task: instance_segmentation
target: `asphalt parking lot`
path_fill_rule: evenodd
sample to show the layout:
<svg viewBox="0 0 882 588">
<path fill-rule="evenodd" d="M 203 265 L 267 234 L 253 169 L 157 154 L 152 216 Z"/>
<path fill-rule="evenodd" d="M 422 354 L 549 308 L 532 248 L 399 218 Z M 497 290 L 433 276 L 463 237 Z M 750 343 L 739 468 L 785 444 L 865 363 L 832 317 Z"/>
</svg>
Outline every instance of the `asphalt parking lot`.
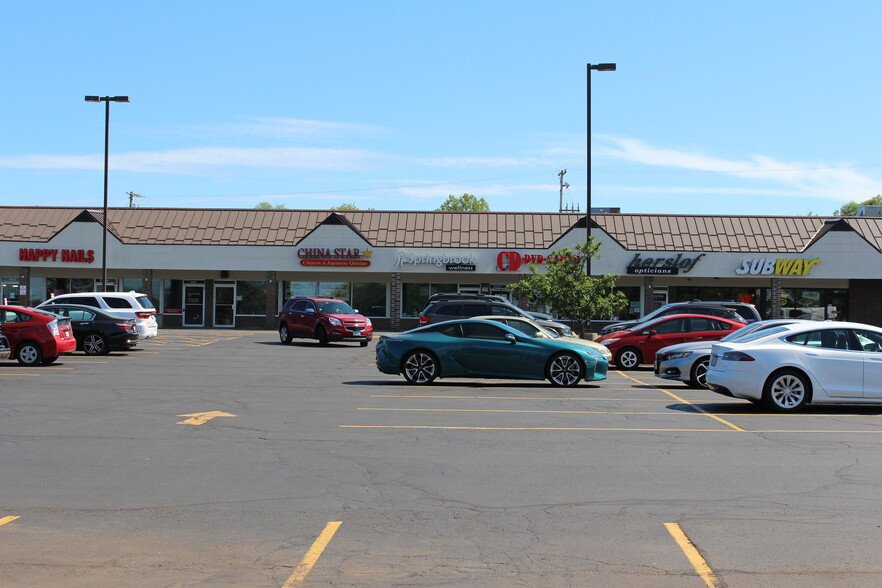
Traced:
<svg viewBox="0 0 882 588">
<path fill-rule="evenodd" d="M 52 366 L 28 368 L 0 361 L 0 586 L 28 587 L 305 586 L 422 586 L 833 587 L 882 585 L 880 494 L 882 478 L 882 407 L 824 407 L 793 415 L 771 414 L 751 404 L 659 380 L 648 370 L 611 373 L 605 382 L 561 390 L 543 382 L 443 380 L 421 388 L 375 370 L 373 345 L 335 344 L 323 348 L 310 341 L 281 346 L 272 331 L 161 330 L 158 339 L 144 341 L 137 350 L 101 357 L 65 356 Z"/>
</svg>

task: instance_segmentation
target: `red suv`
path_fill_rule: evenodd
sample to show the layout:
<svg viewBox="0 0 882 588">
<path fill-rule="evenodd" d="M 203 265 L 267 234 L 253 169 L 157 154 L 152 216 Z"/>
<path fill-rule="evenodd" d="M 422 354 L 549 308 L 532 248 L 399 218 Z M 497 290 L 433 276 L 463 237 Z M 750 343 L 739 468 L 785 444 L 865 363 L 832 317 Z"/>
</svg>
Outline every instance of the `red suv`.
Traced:
<svg viewBox="0 0 882 588">
<path fill-rule="evenodd" d="M 362 347 L 367 346 L 372 337 L 372 325 L 370 320 L 353 309 L 344 301 L 330 298 L 294 297 L 287 300 L 279 314 L 279 336 L 282 343 L 289 344 L 293 338 L 306 338 L 317 339 L 321 345 L 326 345 L 331 341 L 358 341 Z"/>
<path fill-rule="evenodd" d="M 0 306 L 0 324 L 4 336 L 8 339 L 12 354 L 21 365 L 52 364 L 62 353 L 72 353 L 76 348 L 76 340 L 73 334 L 69 318 L 59 316 L 43 310 L 20 306 Z"/>
<path fill-rule="evenodd" d="M 685 314 L 656 318 L 633 326 L 625 330 L 615 332 L 599 337 L 596 342 L 606 345 L 613 356 L 616 366 L 622 370 L 636 369 L 640 364 L 654 364 L 657 350 L 667 346 L 686 342 L 701 341 L 716 341 L 737 329 L 744 327 L 745 323 L 714 316 Z"/>
</svg>

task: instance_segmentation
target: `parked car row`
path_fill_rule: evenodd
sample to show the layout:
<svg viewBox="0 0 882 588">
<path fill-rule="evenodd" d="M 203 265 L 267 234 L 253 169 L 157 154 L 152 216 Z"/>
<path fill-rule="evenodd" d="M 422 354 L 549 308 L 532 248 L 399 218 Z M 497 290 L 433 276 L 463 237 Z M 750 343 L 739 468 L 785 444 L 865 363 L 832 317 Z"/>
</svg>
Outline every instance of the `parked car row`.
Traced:
<svg viewBox="0 0 882 588">
<path fill-rule="evenodd" d="M 752 305 L 742 305 L 742 315 L 725 306 L 710 309 L 707 314 L 681 311 L 705 309 L 698 302 L 688 303 L 675 314 L 662 309 L 641 323 L 603 335 L 595 342 L 564 336 L 510 304 L 489 298 L 439 295 L 429 301 L 420 316 L 422 326 L 402 333 L 379 336 L 375 351 L 377 369 L 383 373 L 401 375 L 411 384 L 426 385 L 440 378 L 473 377 L 482 378 L 548 380 L 553 386 L 575 386 L 581 381 L 605 380 L 610 363 L 625 370 L 652 363 L 655 375 L 662 379 L 682 381 L 695 388 L 707 388 L 721 394 L 767 404 L 772 409 L 784 412 L 800 410 L 810 403 L 882 403 L 882 329 L 865 324 L 793 319 L 759 320 Z M 280 310 L 279 335 L 283 344 L 297 337 L 316 338 L 322 345 L 332 341 L 357 341 L 365 347 L 374 335 L 370 321 L 340 299 L 293 297 Z M 448 313 L 467 314 L 450 320 Z M 478 314 L 476 308 L 491 312 Z"/>
<path fill-rule="evenodd" d="M 93 292 L 59 295 L 33 307 L 10 305 L 0 306 L 0 359 L 14 358 L 22 365 L 51 364 L 63 354 L 81 350 L 88 355 L 103 355 L 115 350 L 128 350 L 135 346 L 141 338 L 155 337 L 158 331 L 155 309 L 147 296 L 132 292 L 126 293 Z M 4 354 L 4 341 L 7 349 Z"/>
</svg>

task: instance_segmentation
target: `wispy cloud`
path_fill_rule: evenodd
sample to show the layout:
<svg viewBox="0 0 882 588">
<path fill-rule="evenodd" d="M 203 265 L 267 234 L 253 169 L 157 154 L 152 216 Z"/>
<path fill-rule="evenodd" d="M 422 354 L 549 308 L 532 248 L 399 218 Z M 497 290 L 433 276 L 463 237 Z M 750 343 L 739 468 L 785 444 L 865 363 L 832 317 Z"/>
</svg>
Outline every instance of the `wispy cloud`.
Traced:
<svg viewBox="0 0 882 588">
<path fill-rule="evenodd" d="M 357 149 L 304 148 L 210 148 L 181 149 L 151 152 L 134 152 L 115 154 L 111 156 L 112 169 L 132 172 L 155 173 L 196 174 L 214 169 L 236 167 L 275 169 L 297 169 L 358 171 L 368 168 L 369 164 L 383 157 L 379 153 Z M 94 170 L 103 168 L 103 156 L 22 155 L 9 157 L 0 157 L 0 167 L 7 168 L 41 170 L 55 169 L 66 170 Z"/>
<path fill-rule="evenodd" d="M 543 166 L 546 167 L 557 165 L 554 161 L 532 157 L 434 157 L 432 158 L 420 158 L 416 161 L 423 165 L 431 167 L 477 169 L 482 168 L 527 167 Z"/>
<path fill-rule="evenodd" d="M 599 145 L 595 150 L 598 156 L 652 166 L 706 172 L 756 181 L 773 182 L 790 186 L 804 196 L 808 196 L 865 199 L 879 192 L 880 180 L 856 172 L 852 166 L 841 164 L 830 165 L 796 161 L 784 162 L 762 155 L 754 155 L 742 160 L 728 160 L 711 156 L 692 150 L 656 147 L 638 139 L 605 136 L 597 138 Z M 771 193 L 766 189 L 762 189 L 762 193 Z M 657 191 L 664 189 L 652 188 Z"/>
<path fill-rule="evenodd" d="M 315 143 L 336 142 L 375 137 L 381 137 L 393 134 L 390 129 L 378 125 L 286 118 L 244 117 L 238 122 L 211 124 L 183 125 L 168 127 L 150 127 L 131 132 L 144 136 L 172 138 L 179 140 L 204 140 L 234 142 L 260 140 L 289 141 L 294 140 Z"/>
</svg>

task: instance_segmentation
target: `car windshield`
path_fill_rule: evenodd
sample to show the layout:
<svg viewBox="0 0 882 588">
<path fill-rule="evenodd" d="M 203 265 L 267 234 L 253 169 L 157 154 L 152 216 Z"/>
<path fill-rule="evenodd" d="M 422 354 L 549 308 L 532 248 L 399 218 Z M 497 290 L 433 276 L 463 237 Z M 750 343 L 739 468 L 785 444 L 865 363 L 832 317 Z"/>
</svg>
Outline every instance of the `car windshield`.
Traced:
<svg viewBox="0 0 882 588">
<path fill-rule="evenodd" d="M 320 312 L 326 314 L 355 314 L 355 312 L 347 303 L 340 301 L 317 301 L 318 307 Z"/>
<path fill-rule="evenodd" d="M 765 329 L 757 330 L 737 339 L 737 343 L 743 343 L 753 341 L 760 338 L 774 335 L 788 330 L 786 325 L 779 325 L 781 324 Z"/>
<path fill-rule="evenodd" d="M 788 322 L 776 322 L 757 322 L 744 327 L 726 336 L 721 339 L 722 342 L 737 340 L 741 340 L 742 337 L 746 337 L 752 333 L 765 331 L 778 326 L 783 326 L 792 323 Z"/>
</svg>

